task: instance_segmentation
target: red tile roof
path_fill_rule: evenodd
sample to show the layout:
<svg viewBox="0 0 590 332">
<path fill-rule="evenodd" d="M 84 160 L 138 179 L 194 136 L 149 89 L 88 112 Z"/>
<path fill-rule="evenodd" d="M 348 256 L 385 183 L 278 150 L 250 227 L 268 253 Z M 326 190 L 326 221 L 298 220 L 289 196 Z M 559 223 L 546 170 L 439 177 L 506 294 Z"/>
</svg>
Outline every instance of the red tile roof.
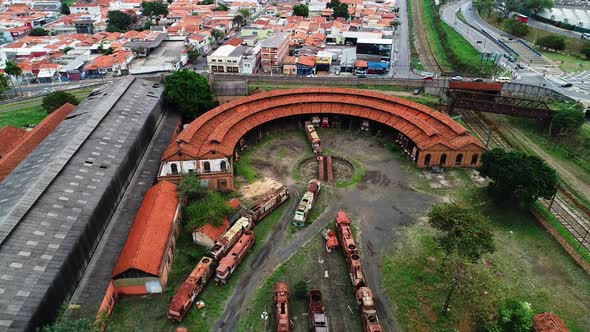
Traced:
<svg viewBox="0 0 590 332">
<path fill-rule="evenodd" d="M 221 225 L 216 227 L 210 224 L 206 224 L 197 229 L 196 231 L 202 233 L 208 237 L 213 241 L 215 241 L 229 229 L 229 223 L 227 218 L 224 218 L 224 219 Z"/>
<path fill-rule="evenodd" d="M 159 276 L 162 260 L 166 251 L 179 203 L 177 196 L 177 187 L 173 183 L 166 181 L 161 181 L 148 190 L 145 195 L 122 251 L 112 274 L 114 277 L 128 270 L 133 269 L 139 270 L 155 276 Z"/>
<path fill-rule="evenodd" d="M 67 103 L 51 113 L 40 123 L 14 146 L 5 156 L 0 159 L 0 182 L 5 178 L 56 128 L 66 117 L 70 113 L 77 107 L 74 105 Z"/>
<path fill-rule="evenodd" d="M 11 126 L 8 126 L 0 129 L 0 159 L 13 148 L 20 140 L 23 137 L 27 134 L 27 131 L 22 129 Z"/>
<path fill-rule="evenodd" d="M 213 155 L 231 156 L 239 139 L 250 130 L 273 119 L 299 114 L 327 113 L 348 115 L 366 118 L 384 124 L 397 130 L 412 140 L 421 151 L 440 145 L 450 150 L 459 150 L 469 145 L 475 145 L 481 149 L 485 149 L 481 142 L 475 138 L 462 126 L 447 115 L 421 104 L 401 98 L 387 95 L 372 91 L 337 88 L 302 88 L 298 89 L 276 90 L 241 98 L 222 105 L 202 115 L 187 126 L 170 145 L 163 155 L 161 160 L 186 160 L 209 157 Z"/>
<path fill-rule="evenodd" d="M 534 328 L 535 332 L 568 332 L 570 331 L 563 321 L 555 314 L 551 313 L 543 313 L 534 317 Z"/>
</svg>

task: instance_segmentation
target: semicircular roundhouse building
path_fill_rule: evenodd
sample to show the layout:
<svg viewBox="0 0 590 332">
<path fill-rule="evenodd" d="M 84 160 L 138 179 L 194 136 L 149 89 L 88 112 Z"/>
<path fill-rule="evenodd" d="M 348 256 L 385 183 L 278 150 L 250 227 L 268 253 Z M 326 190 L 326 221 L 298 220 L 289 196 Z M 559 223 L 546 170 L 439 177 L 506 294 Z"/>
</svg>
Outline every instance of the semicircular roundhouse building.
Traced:
<svg viewBox="0 0 590 332">
<path fill-rule="evenodd" d="M 400 98 L 369 91 L 340 88 L 302 88 L 300 89 L 276 90 L 244 97 L 222 105 L 202 115 L 183 129 L 169 146 L 162 157 L 159 179 L 176 181 L 184 174 L 195 173 L 213 189 L 226 190 L 233 190 L 233 163 L 238 155 L 240 140 L 254 128 L 274 120 L 292 116 L 309 119 L 313 115 L 347 117 L 357 119 L 365 119 L 395 130 L 396 141 L 420 168 L 436 165 L 448 167 L 479 167 L 481 156 L 486 148 L 462 126 L 448 116 L 421 104 Z"/>
</svg>

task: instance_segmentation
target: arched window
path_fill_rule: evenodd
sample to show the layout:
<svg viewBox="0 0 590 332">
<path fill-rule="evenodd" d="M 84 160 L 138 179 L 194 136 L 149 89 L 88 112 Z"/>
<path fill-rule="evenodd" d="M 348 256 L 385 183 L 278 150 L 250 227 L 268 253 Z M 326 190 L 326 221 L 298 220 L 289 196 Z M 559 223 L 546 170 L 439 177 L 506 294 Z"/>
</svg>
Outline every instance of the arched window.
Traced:
<svg viewBox="0 0 590 332">
<path fill-rule="evenodd" d="M 220 162 L 220 167 L 222 172 L 228 171 L 227 170 L 227 165 L 226 160 L 225 162 L 224 160 Z"/>
<path fill-rule="evenodd" d="M 173 163 L 172 165 L 171 163 L 170 169 L 171 167 L 171 171 L 173 175 L 177 175 L 178 173 L 178 168 L 177 164 Z"/>
<path fill-rule="evenodd" d="M 424 165 L 427 166 L 431 165 L 430 164 L 431 158 L 431 154 L 426 154 L 424 161 Z"/>
<path fill-rule="evenodd" d="M 204 170 L 205 173 L 209 173 L 211 170 L 210 166 L 210 162 L 209 161 L 205 161 L 203 164 Z"/>
<path fill-rule="evenodd" d="M 460 166 L 462 164 L 462 160 L 463 156 L 462 154 L 458 154 L 456 158 L 455 166 L 456 164 L 456 166 Z"/>
<path fill-rule="evenodd" d="M 472 157 L 471 161 L 471 165 L 474 166 L 477 164 L 478 160 L 478 154 L 474 154 Z"/>
<path fill-rule="evenodd" d="M 447 155 L 443 153 L 441 156 L 440 163 L 441 166 L 445 166 L 446 164 Z"/>
</svg>

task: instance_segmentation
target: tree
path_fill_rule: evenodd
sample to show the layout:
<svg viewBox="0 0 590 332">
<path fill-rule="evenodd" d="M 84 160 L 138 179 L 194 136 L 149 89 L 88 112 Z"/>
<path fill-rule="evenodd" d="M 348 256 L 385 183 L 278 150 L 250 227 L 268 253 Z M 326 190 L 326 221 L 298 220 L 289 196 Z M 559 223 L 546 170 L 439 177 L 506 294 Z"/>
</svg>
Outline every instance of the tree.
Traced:
<svg viewBox="0 0 590 332">
<path fill-rule="evenodd" d="M 179 111 L 184 114 L 186 118 L 193 119 L 198 116 L 207 111 L 213 106 L 213 94 L 207 78 L 190 70 L 182 69 L 168 76 L 165 81 L 165 91 L 164 93 L 166 102 Z"/>
<path fill-rule="evenodd" d="M 297 4 L 293 6 L 293 15 L 296 16 L 308 17 L 309 13 L 309 8 L 307 5 L 301 4 Z"/>
<path fill-rule="evenodd" d="M 548 199 L 555 195 L 556 191 L 557 178 L 555 170 L 547 165 L 542 159 L 536 156 L 530 156 L 520 152 L 508 152 L 502 149 L 497 148 L 484 152 L 482 159 L 483 166 L 479 167 L 480 175 L 489 177 L 492 181 L 488 186 L 488 192 L 494 201 L 518 206 L 522 208 L 527 208 L 540 197 Z"/>
<path fill-rule="evenodd" d="M 332 6 L 333 12 L 333 17 L 336 18 L 341 17 L 345 19 L 348 19 L 349 17 L 348 8 L 348 4 L 342 3 L 338 6 Z"/>
<path fill-rule="evenodd" d="M 189 202 L 205 198 L 208 191 L 208 187 L 201 182 L 196 175 L 189 175 L 183 177 L 178 185 L 178 197 L 181 201 L 185 202 Z"/>
<path fill-rule="evenodd" d="M 5 67 L 5 72 L 6 74 L 15 78 L 18 85 L 18 80 L 21 75 L 22 75 L 22 70 L 18 65 L 18 64 L 12 61 L 7 61 Z"/>
<path fill-rule="evenodd" d="M 502 330 L 508 332 L 526 332 L 533 331 L 534 323 L 533 319 L 534 315 L 530 303 L 527 302 L 509 299 L 498 309 L 498 322 Z"/>
<path fill-rule="evenodd" d="M 533 15 L 537 15 L 540 12 L 544 10 L 549 10 L 553 8 L 555 4 L 553 0 L 526 0 L 524 4 L 524 7 L 530 11 Z"/>
<path fill-rule="evenodd" d="M 497 8 L 500 8 L 500 12 L 504 15 L 503 16 L 507 18 L 511 12 L 516 12 L 520 10 L 522 5 L 522 0 L 496 0 L 496 4 Z"/>
<path fill-rule="evenodd" d="M 223 219 L 232 213 L 233 209 L 218 192 L 208 192 L 204 199 L 199 200 L 192 202 L 187 206 L 186 211 L 187 222 L 185 229 L 190 232 L 208 223 L 214 226 L 219 226 L 223 223 Z"/>
<path fill-rule="evenodd" d="M 504 20 L 503 24 L 504 30 L 513 35 L 517 37 L 523 37 L 527 35 L 529 31 L 528 27 L 529 26 L 515 19 L 506 19 L 508 20 Z"/>
<path fill-rule="evenodd" d="M 108 32 L 118 32 L 125 31 L 129 30 L 130 26 L 137 20 L 132 16 L 117 10 L 113 11 L 109 11 L 108 15 L 107 24 L 108 22 L 107 29 Z"/>
<path fill-rule="evenodd" d="M 41 330 L 41 332 L 76 332 L 80 331 L 91 332 L 96 332 L 100 331 L 98 324 L 94 324 L 92 320 L 85 318 L 81 318 L 75 319 L 69 316 L 65 315 L 52 324 L 44 326 Z"/>
<path fill-rule="evenodd" d="M 395 30 L 397 30 L 398 26 L 399 28 L 400 22 L 397 20 L 395 20 L 391 22 L 391 27 Z"/>
<path fill-rule="evenodd" d="M 70 10 L 68 5 L 65 1 L 61 3 L 61 8 L 60 10 L 61 14 L 66 15 L 70 15 Z"/>
<path fill-rule="evenodd" d="M 565 44 L 565 38 L 561 36 L 555 35 L 548 35 L 537 40 L 536 43 L 542 48 L 549 50 L 557 51 L 561 51 L 565 49 L 566 45 Z"/>
<path fill-rule="evenodd" d="M 238 14 L 244 18 L 246 20 L 247 20 L 251 17 L 251 13 L 248 9 L 242 8 L 238 10 Z"/>
<path fill-rule="evenodd" d="M 479 1 L 475 2 L 476 8 L 479 14 L 484 17 L 486 18 L 490 15 L 492 10 L 494 7 L 494 0 L 477 0 Z"/>
<path fill-rule="evenodd" d="M 214 29 L 211 31 L 211 35 L 216 41 L 217 43 L 220 39 L 221 40 L 224 38 L 225 34 L 222 30 L 218 29 Z"/>
<path fill-rule="evenodd" d="M 590 47 L 587 47 L 583 49 L 579 52 L 586 58 L 586 60 L 590 60 Z"/>
<path fill-rule="evenodd" d="M 9 82 L 9 80 L 8 76 L 1 74 L 0 75 L 0 96 L 3 96 L 7 92 L 9 85 L 8 80 Z"/>
<path fill-rule="evenodd" d="M 453 295 L 456 289 L 462 286 L 467 279 L 469 266 L 478 262 L 482 255 L 494 252 L 495 248 L 493 236 L 489 228 L 487 219 L 478 213 L 471 209 L 462 207 L 456 204 L 448 203 L 434 205 L 429 213 L 429 218 L 431 226 L 440 232 L 435 239 L 437 245 L 445 254 L 445 268 L 451 273 L 450 283 L 446 298 L 442 308 L 442 313 L 446 315 Z"/>
<path fill-rule="evenodd" d="M 42 28 L 35 28 L 30 31 L 29 35 L 34 36 L 47 36 L 49 35 L 49 31 Z"/>
<path fill-rule="evenodd" d="M 142 15 L 148 17 L 160 16 L 164 16 L 168 15 L 168 5 L 165 3 L 159 1 L 151 2 L 145 2 L 145 1 L 141 3 L 142 9 Z"/>
<path fill-rule="evenodd" d="M 42 101 L 42 106 L 44 110 L 48 113 L 50 113 L 64 105 L 64 104 L 69 103 L 74 105 L 78 105 L 79 103 L 78 99 L 74 95 L 67 92 L 61 91 L 55 91 L 45 96 Z"/>
<path fill-rule="evenodd" d="M 64 54 L 66 54 L 70 51 L 75 49 L 74 48 L 69 46 L 66 46 L 63 50 Z"/>
<path fill-rule="evenodd" d="M 560 108 L 554 111 L 554 115 L 552 119 L 551 128 L 551 134 L 556 133 L 560 135 L 566 135 L 571 131 L 575 132 L 585 123 L 584 108 L 580 103 L 572 104 L 562 103 Z"/>
<path fill-rule="evenodd" d="M 225 4 L 219 4 L 219 5 L 216 9 L 215 7 L 215 11 L 228 11 L 228 6 Z"/>
<path fill-rule="evenodd" d="M 187 50 L 187 54 L 188 58 L 191 62 L 192 63 L 196 63 L 201 53 L 199 49 L 195 47 L 189 47 Z"/>
<path fill-rule="evenodd" d="M 232 20 L 234 24 L 235 25 L 239 26 L 243 26 L 245 24 L 245 20 L 243 16 L 239 15 L 235 15 L 237 16 L 234 16 L 233 20 Z"/>
</svg>

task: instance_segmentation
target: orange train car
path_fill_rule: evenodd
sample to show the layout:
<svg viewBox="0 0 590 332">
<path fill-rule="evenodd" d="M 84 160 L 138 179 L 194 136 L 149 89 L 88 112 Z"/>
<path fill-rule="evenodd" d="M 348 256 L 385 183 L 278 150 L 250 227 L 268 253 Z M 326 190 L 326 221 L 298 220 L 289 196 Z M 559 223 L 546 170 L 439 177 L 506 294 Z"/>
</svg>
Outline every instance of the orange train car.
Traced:
<svg viewBox="0 0 590 332">
<path fill-rule="evenodd" d="M 228 254 L 221 259 L 218 266 L 217 266 L 215 279 L 218 284 L 226 284 L 229 278 L 245 257 L 250 249 L 254 244 L 255 240 L 255 236 L 252 230 L 248 230 L 241 236 L 237 242 L 228 253 Z"/>
<path fill-rule="evenodd" d="M 359 253 L 350 228 L 350 220 L 345 212 L 341 211 L 337 213 L 336 221 L 338 228 L 341 244 L 344 251 L 349 271 L 351 282 L 355 291 L 360 287 L 364 286 L 365 282 Z"/>
<path fill-rule="evenodd" d="M 356 295 L 357 302 L 361 316 L 364 328 L 364 332 L 382 332 L 383 329 L 380 323 L 377 315 L 375 306 L 373 293 L 371 289 L 367 287 L 362 287 L 357 290 Z"/>
<path fill-rule="evenodd" d="M 322 295 L 320 289 L 311 289 L 307 295 L 308 308 L 310 331 L 315 332 L 328 332 L 329 328 L 328 319 L 325 312 L 325 308 Z"/>
<path fill-rule="evenodd" d="M 291 332 L 291 328 L 289 312 L 289 302 L 290 294 L 289 285 L 283 282 L 275 283 L 274 290 L 274 299 L 276 306 L 276 316 L 277 332 Z"/>
<path fill-rule="evenodd" d="M 213 271 L 213 260 L 208 257 L 203 257 L 185 281 L 180 286 L 170 304 L 167 316 L 170 320 L 181 322 L 192 305 L 196 298 L 203 289 L 211 276 Z"/>
<path fill-rule="evenodd" d="M 220 239 L 219 238 L 211 249 L 210 253 L 214 260 L 217 261 L 222 257 L 233 247 L 237 240 L 241 237 L 244 232 L 249 230 L 252 228 L 253 224 L 249 216 L 243 216 L 236 221 L 223 235 Z"/>
<path fill-rule="evenodd" d="M 277 208 L 289 198 L 290 194 L 288 189 L 286 186 L 282 186 L 282 187 L 276 190 L 267 196 L 257 203 L 252 207 L 251 212 L 252 222 L 256 224 L 262 219 L 273 211 Z"/>
</svg>

